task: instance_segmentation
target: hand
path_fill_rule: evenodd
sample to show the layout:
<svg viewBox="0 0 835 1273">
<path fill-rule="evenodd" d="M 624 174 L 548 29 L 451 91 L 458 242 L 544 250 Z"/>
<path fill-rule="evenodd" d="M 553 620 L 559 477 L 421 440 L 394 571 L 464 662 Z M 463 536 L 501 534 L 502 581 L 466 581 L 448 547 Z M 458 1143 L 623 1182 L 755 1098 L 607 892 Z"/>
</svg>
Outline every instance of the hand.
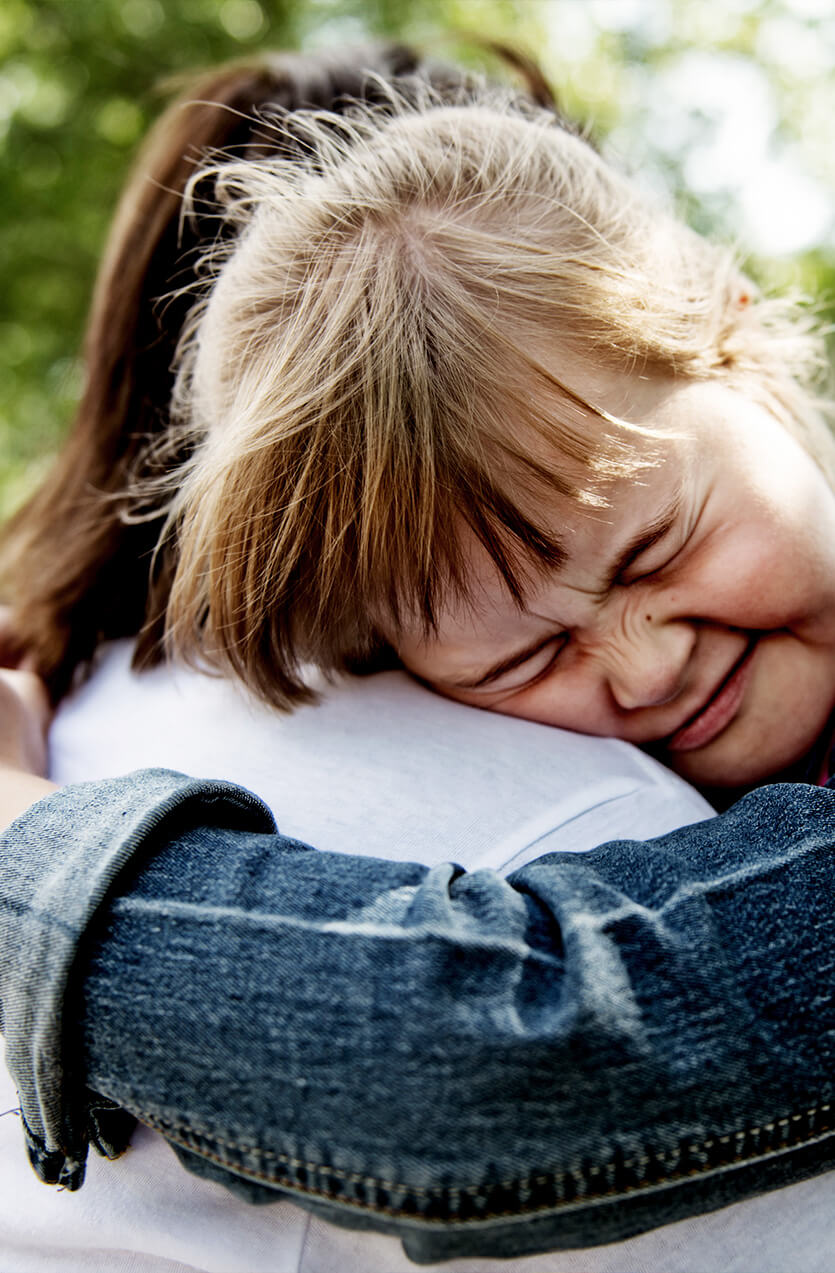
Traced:
<svg viewBox="0 0 835 1273">
<path fill-rule="evenodd" d="M 0 764 L 9 768 L 31 774 L 42 775 L 46 772 L 46 737 L 51 715 L 51 708 L 44 684 L 33 672 L 0 668 Z"/>
</svg>

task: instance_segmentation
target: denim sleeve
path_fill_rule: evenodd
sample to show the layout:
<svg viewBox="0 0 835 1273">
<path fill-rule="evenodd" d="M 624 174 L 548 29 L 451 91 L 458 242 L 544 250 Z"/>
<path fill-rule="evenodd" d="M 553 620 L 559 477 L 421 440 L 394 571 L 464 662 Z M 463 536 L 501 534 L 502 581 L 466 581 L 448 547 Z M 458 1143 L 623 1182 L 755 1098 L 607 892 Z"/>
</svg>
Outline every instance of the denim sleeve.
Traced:
<svg viewBox="0 0 835 1273">
<path fill-rule="evenodd" d="M 89 925 L 135 859 L 142 862 L 189 827 L 210 822 L 231 835 L 245 828 L 275 830 L 271 814 L 253 795 L 228 783 L 196 781 L 171 771 L 148 770 L 127 778 L 69 786 L 37 802 L 0 835 L 0 1030 L 4 1034 L 6 1063 L 18 1089 L 27 1148 L 33 1168 L 44 1181 L 75 1190 L 83 1181 L 87 1146 L 91 1141 L 107 1156 L 115 1156 L 126 1144 L 135 1121 L 107 1100 L 92 1099 L 86 1089 L 69 979 Z"/>
<path fill-rule="evenodd" d="M 316 852 L 267 830 L 263 808 L 236 789 L 156 774 L 68 790 L 41 803 L 8 832 L 2 849 L 13 865 L 4 892 L 0 1001 L 31 1143 L 70 1185 L 78 1185 L 87 1142 L 114 1153 L 127 1138 L 98 1130 L 126 1112 L 164 1133 L 187 1166 L 257 1202 L 288 1196 L 334 1222 L 397 1233 L 411 1257 L 424 1263 L 464 1254 L 498 1256 L 606 1242 L 824 1170 L 833 1160 L 835 792 L 796 785 L 762 788 L 721 817 L 645 843 L 614 842 L 585 854 L 549 854 L 509 877 Z M 81 880 L 86 899 L 67 908 L 58 880 Z M 100 868 L 77 823 L 97 820 Z M 129 835 L 119 837 L 117 812 L 128 805 Z M 31 886 L 22 882 L 27 857 L 36 860 Z"/>
</svg>

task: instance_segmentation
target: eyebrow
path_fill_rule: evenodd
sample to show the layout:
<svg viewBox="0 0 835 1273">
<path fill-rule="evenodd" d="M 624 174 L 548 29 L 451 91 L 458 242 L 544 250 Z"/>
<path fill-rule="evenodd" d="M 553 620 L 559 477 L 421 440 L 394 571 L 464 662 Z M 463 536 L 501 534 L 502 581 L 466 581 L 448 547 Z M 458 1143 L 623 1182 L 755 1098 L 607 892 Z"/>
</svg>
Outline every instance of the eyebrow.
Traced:
<svg viewBox="0 0 835 1273">
<path fill-rule="evenodd" d="M 682 506 L 681 494 L 677 493 L 669 505 L 656 516 L 650 524 L 628 543 L 606 574 L 604 588 L 606 592 L 610 591 L 622 573 L 643 553 L 666 536 L 674 526 L 680 515 Z M 468 690 L 483 688 L 495 681 L 508 672 L 516 669 L 538 653 L 562 633 L 551 633 L 538 639 L 491 666 L 475 678 L 449 683 L 450 688 Z"/>
</svg>

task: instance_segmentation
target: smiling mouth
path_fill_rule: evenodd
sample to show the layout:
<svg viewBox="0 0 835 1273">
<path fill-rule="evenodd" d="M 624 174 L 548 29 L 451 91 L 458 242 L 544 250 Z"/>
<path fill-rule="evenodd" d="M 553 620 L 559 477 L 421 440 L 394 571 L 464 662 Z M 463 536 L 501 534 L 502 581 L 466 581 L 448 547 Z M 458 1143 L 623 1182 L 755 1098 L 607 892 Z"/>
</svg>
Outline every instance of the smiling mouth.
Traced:
<svg viewBox="0 0 835 1273">
<path fill-rule="evenodd" d="M 752 638 L 743 653 L 704 705 L 680 728 L 666 740 L 665 746 L 668 751 L 682 752 L 697 749 L 714 740 L 725 728 L 736 715 L 745 689 L 754 651 L 757 644 L 756 638 Z"/>
</svg>

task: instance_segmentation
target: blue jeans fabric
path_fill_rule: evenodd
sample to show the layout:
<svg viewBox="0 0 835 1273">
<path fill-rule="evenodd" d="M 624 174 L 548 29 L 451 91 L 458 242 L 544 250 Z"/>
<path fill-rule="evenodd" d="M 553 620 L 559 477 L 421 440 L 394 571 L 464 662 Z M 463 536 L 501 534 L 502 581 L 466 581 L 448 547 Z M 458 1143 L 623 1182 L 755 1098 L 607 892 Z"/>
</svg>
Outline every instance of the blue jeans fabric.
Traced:
<svg viewBox="0 0 835 1273">
<path fill-rule="evenodd" d="M 2 838 L 6 874 L 0 911 L 0 998 L 10 1066 L 18 1084 L 32 1162 L 43 1178 L 79 1187 L 88 1143 L 114 1155 L 128 1142 L 128 1114 L 162 1131 L 189 1167 L 257 1202 L 288 1196 L 337 1223 L 397 1233 L 411 1257 L 424 1263 L 463 1254 L 499 1256 L 609 1241 L 815 1173 L 833 1164 L 835 792 L 798 785 L 776 785 L 751 794 L 723 816 L 645 843 L 613 842 L 586 854 L 549 854 L 504 880 L 495 874 L 316 852 L 276 834 L 260 802 L 235 788 L 151 770 L 122 780 L 71 787 L 34 806 Z"/>
</svg>

